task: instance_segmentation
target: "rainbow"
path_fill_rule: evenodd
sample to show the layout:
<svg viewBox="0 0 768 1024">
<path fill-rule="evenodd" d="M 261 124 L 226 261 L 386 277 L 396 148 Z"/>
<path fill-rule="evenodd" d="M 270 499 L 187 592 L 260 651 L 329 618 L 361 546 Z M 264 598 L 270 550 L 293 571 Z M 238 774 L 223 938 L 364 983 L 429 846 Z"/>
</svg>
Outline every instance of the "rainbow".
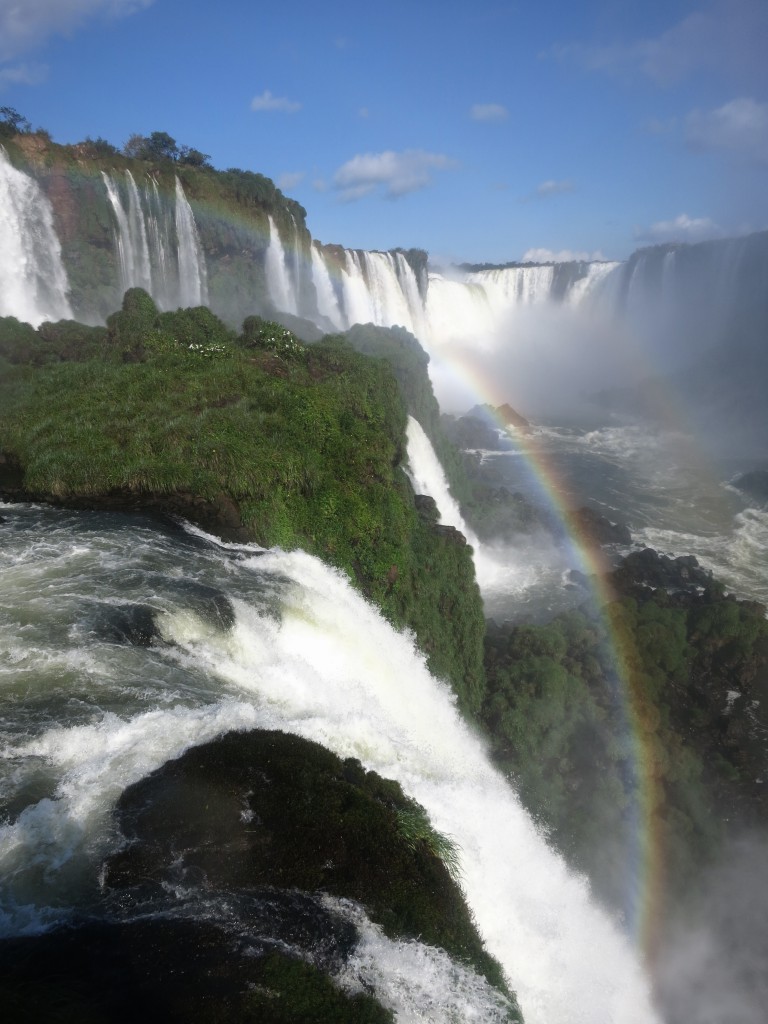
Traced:
<svg viewBox="0 0 768 1024">
<path fill-rule="evenodd" d="M 633 664 L 634 659 L 631 644 L 609 609 L 615 597 L 605 577 L 606 566 L 599 551 L 581 530 L 567 506 L 564 487 L 536 435 L 507 431 L 525 463 L 531 485 L 537 497 L 555 514 L 566 530 L 572 561 L 589 579 L 593 604 L 604 628 L 608 643 L 608 655 L 614 666 L 618 701 L 624 726 L 624 741 L 630 781 L 628 788 L 633 797 L 629 812 L 624 911 L 626 929 L 645 962 L 651 965 L 655 956 L 661 919 L 664 876 L 663 839 L 659 823 L 661 789 L 654 766 L 656 762 L 652 736 L 643 719 L 643 707 Z M 495 411 L 509 399 L 498 393 L 496 385 L 481 377 L 469 362 L 458 357 L 453 351 L 450 370 L 460 373 L 463 384 L 468 386 L 480 403 L 489 407 L 489 413 L 501 430 L 508 426 Z M 442 354 L 432 354 L 436 361 L 442 359 Z"/>
</svg>

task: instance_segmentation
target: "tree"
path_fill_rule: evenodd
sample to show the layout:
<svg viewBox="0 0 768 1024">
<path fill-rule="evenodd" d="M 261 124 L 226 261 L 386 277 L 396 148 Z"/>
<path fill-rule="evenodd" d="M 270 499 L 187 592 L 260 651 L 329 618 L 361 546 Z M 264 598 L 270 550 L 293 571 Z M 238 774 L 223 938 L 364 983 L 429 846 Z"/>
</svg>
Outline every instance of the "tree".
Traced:
<svg viewBox="0 0 768 1024">
<path fill-rule="evenodd" d="M 147 145 L 148 156 L 144 159 L 151 159 L 160 160 L 165 159 L 176 161 L 179 156 L 179 148 L 175 140 L 168 134 L 164 132 L 153 132 L 146 141 Z"/>
<path fill-rule="evenodd" d="M 209 156 L 194 148 L 186 146 L 181 146 L 179 151 L 178 162 L 189 166 L 198 167 L 209 167 Z"/>
<path fill-rule="evenodd" d="M 147 142 L 147 138 L 139 134 L 134 133 L 128 139 L 123 147 L 123 153 L 126 157 L 134 159 L 144 159 Z"/>
<path fill-rule="evenodd" d="M 179 148 L 173 138 L 165 132 L 154 132 L 148 137 L 137 134 L 131 135 L 125 144 L 123 150 L 125 156 L 132 158 L 150 161 L 167 160 L 176 161 L 179 156 Z"/>
<path fill-rule="evenodd" d="M 31 123 L 13 108 L 9 106 L 2 106 L 0 109 L 0 137 L 4 137 L 9 138 L 17 134 L 28 132 L 31 130 Z"/>
</svg>

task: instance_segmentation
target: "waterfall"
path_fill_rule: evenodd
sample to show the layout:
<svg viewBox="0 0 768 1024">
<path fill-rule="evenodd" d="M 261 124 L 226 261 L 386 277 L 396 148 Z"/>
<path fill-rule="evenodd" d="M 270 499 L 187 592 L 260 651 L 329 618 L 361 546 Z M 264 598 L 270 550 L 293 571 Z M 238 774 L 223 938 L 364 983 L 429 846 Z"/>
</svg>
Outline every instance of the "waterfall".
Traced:
<svg viewBox="0 0 768 1024">
<path fill-rule="evenodd" d="M 122 187 L 117 179 L 101 172 L 116 223 L 115 242 L 120 272 L 121 291 L 140 286 L 148 291 L 160 308 L 165 310 L 204 304 L 208 301 L 206 264 L 192 210 L 179 179 L 175 179 L 175 194 L 173 204 L 161 195 L 156 181 L 150 177 L 146 186 L 140 189 L 130 171 L 126 170 Z"/>
<path fill-rule="evenodd" d="M 169 308 L 171 303 L 173 272 L 169 247 L 170 228 L 169 221 L 169 212 L 162 202 L 156 181 L 152 178 L 148 194 L 147 232 L 151 251 L 155 254 L 155 272 L 152 287 L 158 303 L 162 308 Z"/>
<path fill-rule="evenodd" d="M 285 254 L 279 232 L 272 217 L 268 216 L 270 235 L 265 258 L 265 265 L 268 287 L 271 300 L 277 310 L 282 312 L 297 315 L 297 293 L 292 284 L 286 261 Z"/>
<path fill-rule="evenodd" d="M 408 634 L 396 632 L 341 574 L 305 553 L 262 552 L 254 547 L 222 544 L 196 530 L 190 539 L 143 521 L 14 505 L 3 510 L 16 524 L 0 554 L 0 616 L 5 684 L 27 696 L 25 717 L 0 722 L 2 746 L 14 767 L 4 798 L 22 809 L 0 826 L 0 919 L 8 935 L 66 918 L 67 908 L 97 898 L 99 865 L 118 843 L 110 813 L 123 788 L 187 749 L 232 729 L 278 728 L 315 741 L 396 781 L 427 810 L 434 827 L 457 842 L 464 892 L 487 948 L 500 961 L 530 1024 L 656 1024 L 645 978 L 623 934 L 592 901 L 585 880 L 573 874 L 548 845 L 457 710 L 448 687 L 431 676 Z M 150 609 L 164 642 L 144 648 L 115 643 L 99 624 L 128 603 Z M 226 595 L 234 614 L 230 629 L 215 626 L 191 600 L 200 589 Z M 43 589 L 47 599 L 33 616 L 19 612 Z M 482 1020 L 469 1011 L 451 1020 Z"/>
<path fill-rule="evenodd" d="M 317 246 L 313 244 L 311 250 L 312 279 L 315 289 L 319 314 L 328 319 L 335 328 L 342 329 L 348 326 L 342 313 L 327 264 Z"/>
<path fill-rule="evenodd" d="M 204 257 L 192 210 L 184 192 L 178 176 L 175 181 L 175 223 L 178 242 L 178 254 L 180 306 L 194 306 L 205 305 L 208 301 L 207 278 Z"/>
<path fill-rule="evenodd" d="M 342 272 L 342 300 L 348 326 L 358 323 L 376 323 L 373 301 L 369 288 L 364 276 L 362 263 L 360 254 L 354 250 L 347 250 L 346 255 L 346 265 Z"/>
<path fill-rule="evenodd" d="M 125 173 L 128 197 L 128 207 L 126 219 L 128 227 L 128 248 L 132 255 L 132 269 L 135 275 L 134 281 L 124 287 L 138 286 L 145 289 L 151 294 L 153 290 L 153 279 L 148 238 L 148 233 L 138 188 L 131 173 L 128 169 Z"/>
<path fill-rule="evenodd" d="M 418 421 L 409 415 L 407 425 L 408 474 L 416 494 L 426 495 L 434 499 L 438 509 L 439 521 L 443 524 L 451 526 L 463 534 L 469 543 L 477 548 L 479 543 L 475 534 L 465 522 L 458 504 L 450 492 L 448 482 L 443 469 L 428 437 Z"/>
<path fill-rule="evenodd" d="M 12 166 L 4 149 L 0 145 L 0 316 L 14 316 L 37 327 L 41 322 L 72 318 L 72 313 L 68 300 L 69 284 L 61 257 L 61 246 L 54 227 L 52 207 L 35 180 Z"/>
<path fill-rule="evenodd" d="M 302 269 L 301 246 L 301 239 L 298 225 L 293 214 L 291 214 L 291 221 L 293 229 L 289 252 L 290 272 L 292 279 L 292 289 L 297 310 L 298 313 L 302 307 Z"/>
</svg>

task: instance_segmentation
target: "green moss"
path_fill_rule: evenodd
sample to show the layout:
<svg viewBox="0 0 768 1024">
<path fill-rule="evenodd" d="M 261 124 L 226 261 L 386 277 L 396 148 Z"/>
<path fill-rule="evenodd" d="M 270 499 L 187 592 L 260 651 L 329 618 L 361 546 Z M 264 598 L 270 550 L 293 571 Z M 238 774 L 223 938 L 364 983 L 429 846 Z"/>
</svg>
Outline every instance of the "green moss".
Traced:
<svg viewBox="0 0 768 1024">
<path fill-rule="evenodd" d="M 231 733 L 211 743 L 192 749 L 125 791 L 117 807 L 121 828 L 131 842 L 125 851 L 111 858 L 107 865 L 107 886 L 125 889 L 151 881 L 161 883 L 181 868 L 206 877 L 208 886 L 227 890 L 264 885 L 310 893 L 320 891 L 360 903 L 390 938 L 413 938 L 442 948 L 504 990 L 500 967 L 485 951 L 451 870 L 457 865 L 454 845 L 430 827 L 425 811 L 405 796 L 398 784 L 363 769 L 358 760 L 342 760 L 318 744 L 279 732 Z"/>
<path fill-rule="evenodd" d="M 765 798 L 760 783 L 764 763 L 762 711 L 768 678 L 768 630 L 763 607 L 725 597 L 714 583 L 704 594 L 635 587 L 625 568 L 612 577 L 618 593 L 598 620 L 580 611 L 565 613 L 546 626 L 493 627 L 487 635 L 485 657 L 487 688 L 481 715 L 492 738 L 495 757 L 514 781 L 527 807 L 541 818 L 562 850 L 591 876 L 599 893 L 620 906 L 627 884 L 618 867 L 634 838 L 635 814 L 640 802 L 664 858 L 668 900 L 694 892 L 703 865 L 715 858 L 724 837 L 735 828 L 757 826 L 765 817 Z"/>
<path fill-rule="evenodd" d="M 464 708 L 476 710 L 482 697 L 482 610 L 469 549 L 457 537 L 419 518 L 402 468 L 406 412 L 396 381 L 387 362 L 360 355 L 341 339 L 329 338 L 307 348 L 281 326 L 252 318 L 239 340 L 205 307 L 160 314 L 147 292 L 132 288 L 125 296 L 122 309 L 109 317 L 107 333 L 84 327 L 80 355 L 94 356 L 84 361 L 16 367 L 0 382 L 0 451 L 13 455 L 24 471 L 23 493 L 76 504 L 126 501 L 133 507 L 181 494 L 190 497 L 184 515 L 202 515 L 192 498 L 203 498 L 246 537 L 268 546 L 301 547 L 344 570 L 397 626 L 411 626 L 435 673 L 453 682 Z M 42 333 L 8 320 L 8 354 L 47 349 Z M 220 528 L 209 516 L 202 525 Z M 76 347 L 71 338 L 59 350 Z"/>
</svg>

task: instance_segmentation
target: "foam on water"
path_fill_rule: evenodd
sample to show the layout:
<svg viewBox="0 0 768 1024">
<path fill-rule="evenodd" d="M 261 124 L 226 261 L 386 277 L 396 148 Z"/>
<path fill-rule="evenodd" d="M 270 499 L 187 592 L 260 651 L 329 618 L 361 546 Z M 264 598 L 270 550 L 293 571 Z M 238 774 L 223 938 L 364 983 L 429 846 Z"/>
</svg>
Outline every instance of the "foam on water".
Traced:
<svg viewBox="0 0 768 1024">
<path fill-rule="evenodd" d="M 32 929 L 61 917 L 74 902 L 87 905 L 101 857 L 119 842 L 109 813 L 123 788 L 189 747 L 233 728 L 280 728 L 320 742 L 342 756 L 357 756 L 366 766 L 401 782 L 405 791 L 425 806 L 435 827 L 458 842 L 464 889 L 489 950 L 501 961 L 530 1024 L 651 1024 L 657 1019 L 649 1001 L 647 983 L 625 937 L 591 901 L 585 880 L 573 876 L 548 846 L 457 711 L 449 688 L 431 676 L 408 634 L 397 634 L 341 575 L 304 553 L 263 553 L 161 532 L 125 519 L 104 530 L 96 517 L 13 509 L 18 525 L 9 530 L 0 561 L 33 547 L 43 528 L 50 548 L 68 551 L 76 544 L 89 552 L 72 582 L 57 569 L 46 581 L 40 548 L 31 571 L 46 588 L 52 622 L 82 622 L 81 602 L 119 596 L 123 577 L 131 595 L 164 610 L 159 620 L 164 642 L 120 656 L 124 648 L 81 630 L 65 630 L 72 648 L 86 646 L 93 665 L 81 693 L 76 725 L 69 720 L 66 703 L 49 704 L 42 693 L 29 730 L 2 738 L 4 760 L 42 769 L 49 791 L 10 817 L 0 836 L 5 931 Z M 231 630 L 216 630 L 186 605 L 178 581 L 185 579 L 227 591 L 235 614 Z M 11 644 L 24 640 L 11 589 L 0 584 L 0 613 Z M 170 687 L 182 688 L 184 697 L 162 705 L 156 695 Z M 26 704 L 35 705 L 34 680 L 26 680 Z M 59 647 L 63 630 L 55 624 L 50 647 Z M 136 671 L 136 658 L 145 658 L 143 674 Z M 97 690 L 98 664 L 102 663 L 101 693 Z"/>
<path fill-rule="evenodd" d="M 416 941 L 398 941 L 388 939 L 379 927 L 371 922 L 360 908 L 350 902 L 325 898 L 325 905 L 354 923 L 360 937 L 359 944 L 335 979 L 341 987 L 353 994 L 372 990 L 380 1003 L 395 1013 L 395 1019 L 400 1022 L 420 1022 L 424 1024 L 448 1024 L 452 1022 L 479 1021 L 483 1024 L 504 1024 L 509 1018 L 510 1002 L 487 983 L 484 978 L 455 962 L 443 951 Z"/>
</svg>

